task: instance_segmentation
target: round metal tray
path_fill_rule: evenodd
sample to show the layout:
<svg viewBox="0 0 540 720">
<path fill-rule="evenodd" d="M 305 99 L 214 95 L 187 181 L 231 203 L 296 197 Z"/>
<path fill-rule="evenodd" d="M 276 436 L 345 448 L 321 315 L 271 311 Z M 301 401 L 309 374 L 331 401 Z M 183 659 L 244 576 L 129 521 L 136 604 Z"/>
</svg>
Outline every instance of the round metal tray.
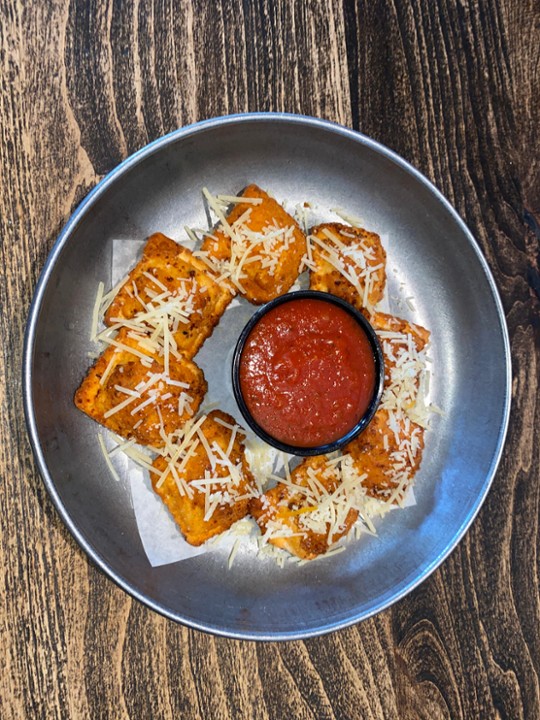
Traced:
<svg viewBox="0 0 540 720">
<path fill-rule="evenodd" d="M 147 146 L 120 165 L 93 190 L 70 219 L 51 252 L 39 282 L 28 321 L 24 358 L 24 400 L 30 437 L 42 476 L 60 515 L 82 548 L 113 580 L 139 600 L 168 617 L 198 629 L 239 638 L 276 640 L 310 637 L 353 624 L 389 606 L 425 579 L 454 548 L 473 520 L 489 488 L 500 457 L 508 423 L 510 399 L 510 353 L 504 315 L 490 271 L 473 237 L 447 201 L 421 174 L 389 150 L 356 132 L 314 118 L 277 114 L 254 114 L 219 118 L 183 128 Z M 415 310 L 406 314 L 432 331 L 433 401 L 444 410 L 426 436 L 424 459 L 416 481 L 416 505 L 390 513 L 377 524 L 379 537 L 364 536 L 350 543 L 345 552 L 309 564 L 277 566 L 274 561 L 241 550 L 229 571 L 226 553 L 218 551 L 152 569 L 144 553 L 131 505 L 129 486 L 112 481 L 95 437 L 99 427 L 75 408 L 72 397 L 89 364 L 89 331 L 97 283 L 109 276 L 113 238 L 144 238 L 157 230 L 180 240 L 184 225 L 203 226 L 206 222 L 200 191 L 205 185 L 217 192 L 233 194 L 252 181 L 291 203 L 308 201 L 318 208 L 340 207 L 364 219 L 365 227 L 380 234 L 388 249 L 389 297 L 400 291 L 414 298 Z M 218 333 L 208 340 L 223 365 Z"/>
</svg>

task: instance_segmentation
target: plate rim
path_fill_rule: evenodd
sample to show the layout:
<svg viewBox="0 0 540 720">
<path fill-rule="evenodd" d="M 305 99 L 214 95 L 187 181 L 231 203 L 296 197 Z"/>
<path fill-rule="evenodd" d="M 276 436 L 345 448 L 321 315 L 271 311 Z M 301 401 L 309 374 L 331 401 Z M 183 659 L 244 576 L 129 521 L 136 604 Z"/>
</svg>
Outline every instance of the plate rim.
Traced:
<svg viewBox="0 0 540 720">
<path fill-rule="evenodd" d="M 280 112 L 252 112 L 219 116 L 189 124 L 157 138 L 130 155 L 103 177 L 83 199 L 69 217 L 49 252 L 34 290 L 24 334 L 22 369 L 22 384 L 23 406 L 27 430 L 37 467 L 50 497 L 61 519 L 79 546 L 104 574 L 123 590 L 149 608 L 175 622 L 199 631 L 233 639 L 271 641 L 301 640 L 327 634 L 353 625 L 386 610 L 407 595 L 431 575 L 457 547 L 477 516 L 491 487 L 501 459 L 508 431 L 511 408 L 512 363 L 508 326 L 500 294 L 492 272 L 478 242 L 456 210 L 436 186 L 418 170 L 394 151 L 360 132 L 331 121 L 306 115 Z M 118 178 L 164 147 L 208 131 L 230 125 L 267 122 L 282 123 L 317 129 L 343 137 L 365 146 L 388 159 L 414 178 L 434 195 L 452 217 L 472 248 L 489 285 L 496 308 L 503 340 L 506 377 L 503 414 L 498 433 L 496 448 L 482 488 L 470 511 L 445 548 L 425 569 L 398 592 L 366 612 L 355 613 L 345 619 L 323 624 L 314 629 L 268 632 L 233 630 L 183 617 L 149 598 L 113 569 L 76 525 L 60 498 L 49 470 L 40 444 L 33 407 L 32 372 L 35 342 L 42 302 L 50 276 L 64 247 L 86 213 Z"/>
</svg>

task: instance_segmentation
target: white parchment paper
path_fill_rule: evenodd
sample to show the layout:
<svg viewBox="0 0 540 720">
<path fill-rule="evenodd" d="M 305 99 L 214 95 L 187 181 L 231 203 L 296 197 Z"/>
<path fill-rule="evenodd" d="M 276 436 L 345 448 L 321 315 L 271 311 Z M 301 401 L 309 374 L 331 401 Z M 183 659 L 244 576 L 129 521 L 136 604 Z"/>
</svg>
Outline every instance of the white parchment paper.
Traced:
<svg viewBox="0 0 540 720">
<path fill-rule="evenodd" d="M 158 566 L 176 562 L 220 549 L 232 550 L 239 536 L 230 531 L 198 548 L 188 544 L 166 507 L 153 490 L 148 472 L 122 453 L 116 453 L 112 459 L 120 479 L 130 487 L 132 504 L 138 529 L 145 552 L 151 565 Z M 241 424 L 241 415 L 234 399 L 231 378 L 231 358 L 238 335 L 256 308 L 240 298 L 235 298 L 211 336 L 194 359 L 204 372 L 208 385 L 208 393 L 200 412 L 207 412 L 215 407 L 232 415 Z M 123 279 L 141 257 L 144 239 L 113 239 L 111 281 L 113 286 Z M 279 470 L 280 460 L 279 454 L 247 431 L 247 452 L 254 471 L 264 476 Z M 380 310 L 406 316 L 405 307 L 406 289 L 399 286 L 389 266 L 386 296 L 379 306 Z M 309 225 L 325 222 L 342 222 L 341 217 L 332 211 L 310 207 L 306 212 Z M 258 530 L 255 521 L 242 522 L 242 542 L 256 550 Z M 416 501 L 411 487 L 404 501 L 404 506 L 414 505 Z M 291 290 L 307 287 L 307 278 L 302 276 Z M 186 235 L 179 241 L 190 249 L 194 249 L 192 241 Z M 115 442 L 109 437 L 105 442 L 109 449 L 114 448 Z M 384 247 L 388 252 L 389 238 L 381 236 Z M 299 461 L 291 456 L 291 467 Z M 292 214 L 295 208 L 287 208 Z"/>
</svg>

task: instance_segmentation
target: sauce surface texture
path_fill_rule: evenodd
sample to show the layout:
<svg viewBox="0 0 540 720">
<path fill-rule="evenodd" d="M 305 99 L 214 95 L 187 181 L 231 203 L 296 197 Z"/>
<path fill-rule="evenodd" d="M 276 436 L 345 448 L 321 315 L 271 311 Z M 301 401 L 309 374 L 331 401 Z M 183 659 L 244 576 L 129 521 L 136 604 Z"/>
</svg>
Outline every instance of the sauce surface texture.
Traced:
<svg viewBox="0 0 540 720">
<path fill-rule="evenodd" d="M 240 361 L 240 388 L 248 409 L 259 426 L 275 439 L 291 446 L 309 448 L 334 442 L 351 430 L 365 413 L 373 396 L 376 378 L 375 360 L 368 337 L 353 316 L 337 305 L 317 299 L 303 298 L 278 305 L 261 318 L 247 338 Z"/>
</svg>

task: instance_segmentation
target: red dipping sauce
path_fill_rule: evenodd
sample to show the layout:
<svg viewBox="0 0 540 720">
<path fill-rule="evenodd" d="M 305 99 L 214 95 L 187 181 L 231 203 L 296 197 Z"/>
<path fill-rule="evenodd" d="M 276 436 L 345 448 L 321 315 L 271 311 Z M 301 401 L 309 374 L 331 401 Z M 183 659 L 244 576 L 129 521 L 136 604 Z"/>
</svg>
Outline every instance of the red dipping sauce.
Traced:
<svg viewBox="0 0 540 720">
<path fill-rule="evenodd" d="M 311 448 L 329 444 L 341 438 L 357 424 L 366 412 L 375 392 L 376 376 L 375 357 L 367 335 L 352 315 L 335 303 L 311 298 L 300 298 L 279 304 L 266 313 L 251 331 L 245 343 L 240 360 L 239 379 L 244 402 L 256 423 L 271 436 L 284 444 L 300 448 Z"/>
</svg>

